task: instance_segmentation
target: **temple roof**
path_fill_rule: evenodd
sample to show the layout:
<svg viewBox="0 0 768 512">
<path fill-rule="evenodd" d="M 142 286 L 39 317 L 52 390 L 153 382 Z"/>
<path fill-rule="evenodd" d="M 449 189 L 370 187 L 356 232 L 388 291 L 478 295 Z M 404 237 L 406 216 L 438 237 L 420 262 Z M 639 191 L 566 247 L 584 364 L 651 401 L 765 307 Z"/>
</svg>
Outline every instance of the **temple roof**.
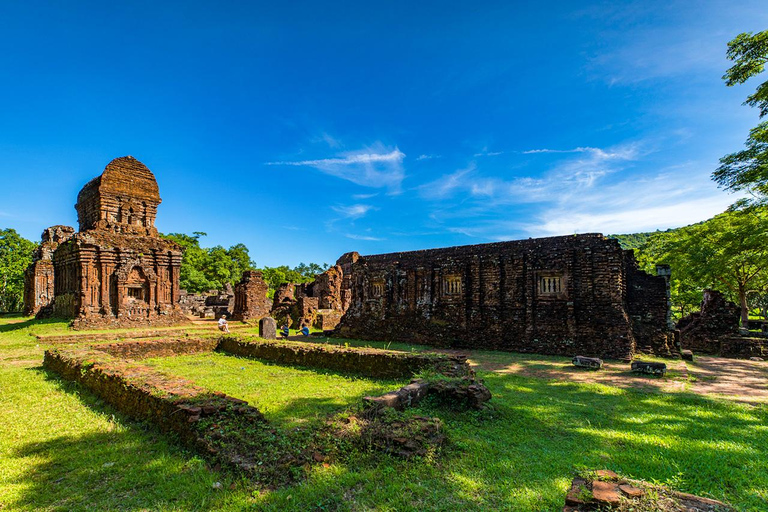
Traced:
<svg viewBox="0 0 768 512">
<path fill-rule="evenodd" d="M 107 165 L 102 174 L 86 184 L 78 195 L 78 203 L 94 193 L 122 196 L 151 201 L 157 203 L 161 201 L 157 182 L 152 172 L 143 164 L 132 156 L 125 156 L 113 160 Z"/>
</svg>

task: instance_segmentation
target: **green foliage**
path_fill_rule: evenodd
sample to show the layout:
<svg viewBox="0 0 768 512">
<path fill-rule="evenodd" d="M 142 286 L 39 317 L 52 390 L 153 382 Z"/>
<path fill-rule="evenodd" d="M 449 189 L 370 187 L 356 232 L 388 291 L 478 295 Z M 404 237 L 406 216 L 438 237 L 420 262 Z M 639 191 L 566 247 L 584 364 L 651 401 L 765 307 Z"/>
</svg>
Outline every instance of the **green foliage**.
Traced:
<svg viewBox="0 0 768 512">
<path fill-rule="evenodd" d="M 628 250 L 629 249 L 637 249 L 643 246 L 654 233 L 652 232 L 642 232 L 644 233 L 624 234 L 619 234 L 607 235 L 606 238 L 613 239 L 617 239 L 622 249 Z"/>
<path fill-rule="evenodd" d="M 327 270 L 328 264 L 321 265 L 313 263 L 307 264 L 301 263 L 293 269 L 285 265 L 277 267 L 264 267 L 262 270 L 263 277 L 269 287 L 268 296 L 272 298 L 276 289 L 283 283 L 303 283 L 312 281 L 319 274 Z"/>
<path fill-rule="evenodd" d="M 191 235 L 175 233 L 160 236 L 178 243 L 184 252 L 180 273 L 180 287 L 191 293 L 200 293 L 214 289 L 223 289 L 227 283 L 234 286 L 240 280 L 245 270 L 256 270 L 256 265 L 250 257 L 248 248 L 240 242 L 226 249 L 221 246 L 206 248 L 200 247 L 200 238 L 208 235 L 203 232 L 195 232 Z M 264 279 L 269 285 L 269 298 L 273 297 L 275 289 L 282 283 L 302 283 L 312 281 L 316 275 L 322 273 L 328 268 L 328 264 L 321 265 L 314 263 L 307 264 L 301 263 L 293 269 L 285 265 L 277 267 L 263 267 L 262 271 Z"/>
<path fill-rule="evenodd" d="M 763 205 L 768 203 L 768 123 L 764 122 L 751 130 L 744 150 L 727 155 L 720 160 L 721 164 L 713 174 L 713 178 L 720 186 L 733 191 L 745 191 L 752 195 L 752 199 L 743 199 L 736 205 Z M 768 30 L 757 33 L 742 33 L 728 43 L 727 58 L 735 63 L 723 77 L 727 86 L 742 84 L 750 78 L 763 73 L 768 57 Z M 745 104 L 758 108 L 760 117 L 768 116 L 768 80 L 758 86 L 755 92 L 746 99 Z"/>
<path fill-rule="evenodd" d="M 720 186 L 733 191 L 746 191 L 753 196 L 753 200 L 745 200 L 736 204 L 750 205 L 764 205 L 768 200 L 768 122 L 762 122 L 756 127 L 752 129 L 745 144 L 746 149 L 727 155 L 719 160 L 721 164 L 713 174 L 713 178 Z"/>
<path fill-rule="evenodd" d="M 680 310 L 692 306 L 688 301 L 700 300 L 700 291 L 705 288 L 713 288 L 725 293 L 742 307 L 742 324 L 746 323 L 749 311 L 747 296 L 752 292 L 763 290 L 768 276 L 768 246 L 765 242 L 768 231 L 768 212 L 763 208 L 754 208 L 742 211 L 728 211 L 705 222 L 652 236 L 639 252 L 639 262 L 647 270 L 657 263 L 666 263 L 672 266 L 672 299 Z"/>
<path fill-rule="evenodd" d="M 180 287 L 191 293 L 199 293 L 213 289 L 223 289 L 226 284 L 234 285 L 240 280 L 244 271 L 255 269 L 255 264 L 250 258 L 248 249 L 242 242 L 227 249 L 221 246 L 217 246 L 210 248 L 201 248 L 199 238 L 207 234 L 203 232 L 194 232 L 192 236 L 175 232 L 162 236 L 179 244 L 182 248 L 184 254 L 180 272 Z"/>
<path fill-rule="evenodd" d="M 0 229 L 0 312 L 14 312 L 19 311 L 23 308 L 24 274 L 25 270 L 32 261 L 34 251 L 36 244 L 22 237 L 13 229 Z"/>
<path fill-rule="evenodd" d="M 754 34 L 750 32 L 740 34 L 728 43 L 727 58 L 735 63 L 723 76 L 727 86 L 733 86 L 737 84 L 742 84 L 752 77 L 761 74 L 764 70 L 765 65 L 768 60 L 768 30 Z M 755 93 L 748 97 L 744 104 L 759 108 L 761 118 L 768 114 L 768 81 L 758 85 Z"/>
</svg>

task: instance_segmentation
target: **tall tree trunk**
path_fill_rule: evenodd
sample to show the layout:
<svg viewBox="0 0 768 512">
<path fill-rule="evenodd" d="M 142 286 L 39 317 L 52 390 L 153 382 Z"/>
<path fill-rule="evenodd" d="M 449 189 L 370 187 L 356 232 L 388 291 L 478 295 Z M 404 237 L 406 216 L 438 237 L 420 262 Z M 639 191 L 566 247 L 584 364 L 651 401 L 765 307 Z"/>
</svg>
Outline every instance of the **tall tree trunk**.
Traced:
<svg viewBox="0 0 768 512">
<path fill-rule="evenodd" d="M 743 284 L 739 284 L 738 292 L 739 296 L 741 311 L 741 327 L 748 330 L 749 324 L 749 309 L 747 303 L 747 298 L 745 289 Z"/>
</svg>

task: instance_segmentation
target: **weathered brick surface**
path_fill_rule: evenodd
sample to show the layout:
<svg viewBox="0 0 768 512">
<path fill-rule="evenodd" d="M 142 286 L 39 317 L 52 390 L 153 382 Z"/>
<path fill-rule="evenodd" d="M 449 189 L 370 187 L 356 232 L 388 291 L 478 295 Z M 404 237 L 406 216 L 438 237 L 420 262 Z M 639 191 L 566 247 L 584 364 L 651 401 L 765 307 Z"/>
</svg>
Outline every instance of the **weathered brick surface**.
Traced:
<svg viewBox="0 0 768 512">
<path fill-rule="evenodd" d="M 726 338 L 737 335 L 739 331 L 738 327 L 740 315 L 739 307 L 732 302 L 726 300 L 723 294 L 717 291 L 708 289 L 704 291 L 700 311 L 680 319 L 676 327 L 680 330 L 681 343 L 683 348 L 692 350 L 696 353 L 719 354 L 721 342 Z"/>
<path fill-rule="evenodd" d="M 121 157 L 109 163 L 102 174 L 85 185 L 79 194 L 76 206 L 80 231 L 58 244 L 52 254 L 53 300 L 50 308 L 41 309 L 41 314 L 73 319 L 73 328 L 101 327 L 129 327 L 147 325 L 172 325 L 186 320 L 179 307 L 179 272 L 182 255 L 180 247 L 173 242 L 159 238 L 154 223 L 160 199 L 157 183 L 151 171 L 133 157 Z M 30 286 L 28 303 L 34 305 L 36 286 Z M 31 268 L 30 274 L 49 274 L 52 269 L 38 270 Z"/>
<path fill-rule="evenodd" d="M 359 257 L 355 252 L 343 256 L 337 263 L 343 270 L 341 297 L 349 298 L 349 305 L 336 331 L 339 335 L 367 339 L 389 339 L 443 346 L 475 347 L 547 354 L 581 355 L 628 360 L 639 347 L 658 353 L 668 352 L 666 279 L 639 272 L 631 252 L 623 252 L 617 241 L 595 234 L 587 234 Z"/>
<path fill-rule="evenodd" d="M 68 240 L 74 234 L 74 228 L 67 226 L 57 225 L 45 229 L 41 236 L 41 243 L 35 251 L 32 264 L 26 269 L 25 276 L 24 301 L 24 314 L 28 316 L 37 315 L 41 310 L 49 308 L 54 298 L 54 276 L 53 253 L 60 244 Z"/>
<path fill-rule="evenodd" d="M 465 357 L 436 354 L 417 354 L 365 348 L 353 348 L 297 342 L 273 342 L 233 336 L 223 336 L 217 349 L 236 355 L 267 360 L 283 364 L 329 369 L 337 371 L 354 373 L 376 378 L 393 378 L 410 377 L 422 370 L 434 369 L 438 372 L 458 376 L 469 374 L 470 370 Z"/>
<path fill-rule="evenodd" d="M 247 321 L 256 321 L 270 315 L 271 301 L 267 298 L 268 286 L 262 278 L 262 273 L 258 271 L 244 271 L 241 281 L 236 286 L 234 292 L 234 306 L 232 318 L 236 320 Z"/>
<path fill-rule="evenodd" d="M 107 353 L 112 356 L 121 359 L 136 360 L 155 357 L 166 357 L 214 351 L 218 345 L 219 341 L 217 337 L 197 338 L 186 337 L 160 340 L 150 340 L 126 341 L 94 345 L 94 349 Z"/>
<path fill-rule="evenodd" d="M 217 450 L 197 425 L 201 418 L 212 417 L 216 423 L 223 425 L 222 431 L 227 432 L 226 427 L 234 422 L 238 428 L 249 425 L 257 429 L 266 422 L 260 412 L 243 401 L 218 392 L 210 392 L 184 379 L 164 375 L 147 367 L 117 360 L 103 352 L 92 350 L 79 350 L 67 351 L 58 349 L 45 351 L 44 367 L 65 379 L 78 382 L 118 410 L 134 418 L 149 421 L 165 431 L 174 432 L 182 442 L 190 448 L 215 461 L 246 470 L 256 465 L 251 453 L 238 453 L 236 443 L 226 443 L 234 449 L 226 452 Z"/>
<path fill-rule="evenodd" d="M 720 347 L 719 354 L 723 357 L 745 358 L 756 357 L 768 357 L 768 339 L 761 337 L 733 336 L 727 336 L 720 339 Z"/>
</svg>

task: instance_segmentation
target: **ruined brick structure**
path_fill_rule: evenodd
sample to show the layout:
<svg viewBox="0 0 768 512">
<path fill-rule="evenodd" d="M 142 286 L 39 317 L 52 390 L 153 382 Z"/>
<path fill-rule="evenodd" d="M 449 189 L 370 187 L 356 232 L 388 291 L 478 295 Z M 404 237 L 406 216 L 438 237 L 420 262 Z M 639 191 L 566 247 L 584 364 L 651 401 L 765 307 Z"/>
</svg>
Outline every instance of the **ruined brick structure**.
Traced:
<svg viewBox="0 0 768 512">
<path fill-rule="evenodd" d="M 45 229 L 41 236 L 41 243 L 36 250 L 33 256 L 33 262 L 26 270 L 25 274 L 24 303 L 24 313 L 27 317 L 36 315 L 42 310 L 47 311 L 50 307 L 54 297 L 54 274 L 53 253 L 60 244 L 68 240 L 74 234 L 74 229 L 69 226 L 57 225 Z"/>
<path fill-rule="evenodd" d="M 356 253 L 345 254 L 337 263 L 343 273 L 339 298 L 346 306 L 337 331 L 338 335 L 368 339 L 386 339 L 416 342 L 448 347 L 475 347 L 547 354 L 582 355 L 628 360 L 638 350 L 661 354 L 670 354 L 671 335 L 667 323 L 668 307 L 667 282 L 664 276 L 651 276 L 638 269 L 632 251 L 623 251 L 617 242 L 596 233 L 359 257 Z"/>
<path fill-rule="evenodd" d="M 154 224 L 157 208 L 161 201 L 155 177 L 147 167 L 130 156 L 116 159 L 109 163 L 102 174 L 86 184 L 80 192 L 76 206 L 80 231 L 58 245 L 52 253 L 54 295 L 51 314 L 58 317 L 73 318 L 73 327 L 121 327 L 139 325 L 169 325 L 185 320 L 178 306 L 179 294 L 179 272 L 182 255 L 180 247 L 173 242 L 160 238 Z"/>
<path fill-rule="evenodd" d="M 269 316 L 271 303 L 267 296 L 268 286 L 262 277 L 262 273 L 258 271 L 245 271 L 240 282 L 236 286 L 234 292 L 234 300 L 233 319 L 244 321 L 257 321 L 265 317 Z"/>
<path fill-rule="evenodd" d="M 740 308 L 732 302 L 727 300 L 721 292 L 707 289 L 703 294 L 700 311 L 681 318 L 678 322 L 677 327 L 680 331 L 680 336 L 682 347 L 697 352 L 711 354 L 719 354 L 721 350 L 721 343 L 730 337 L 736 337 L 739 333 Z"/>
</svg>

